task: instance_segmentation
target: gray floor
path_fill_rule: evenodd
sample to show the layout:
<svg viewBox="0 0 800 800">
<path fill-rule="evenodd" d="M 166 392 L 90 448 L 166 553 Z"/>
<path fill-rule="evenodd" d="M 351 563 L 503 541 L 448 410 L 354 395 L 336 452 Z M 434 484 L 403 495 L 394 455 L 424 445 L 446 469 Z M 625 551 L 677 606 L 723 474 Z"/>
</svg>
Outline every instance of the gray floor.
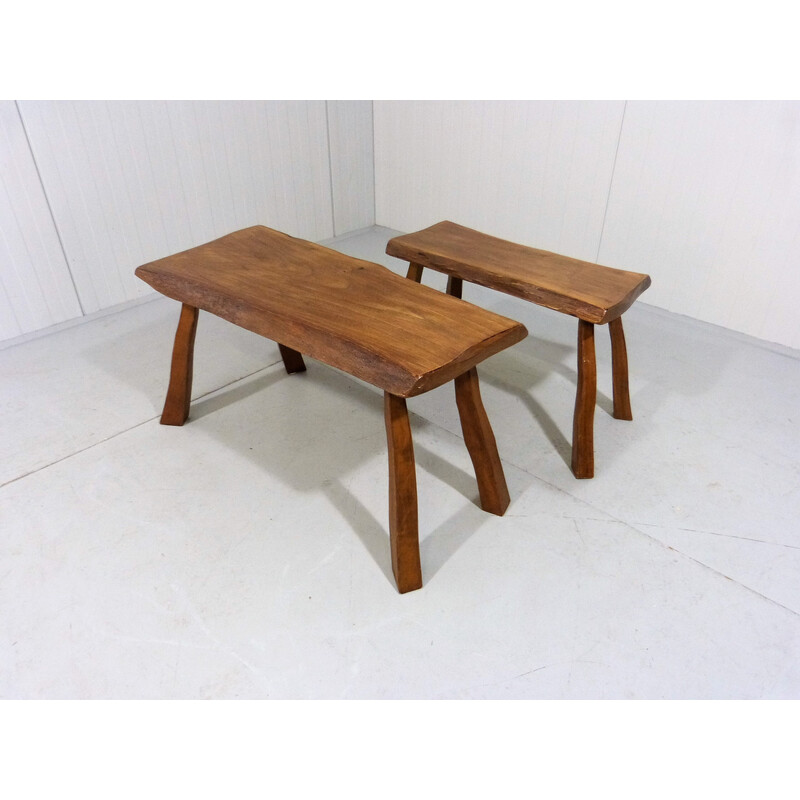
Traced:
<svg viewBox="0 0 800 800">
<path fill-rule="evenodd" d="M 3 458 L 0 464 L 0 695 L 11 698 L 800 698 L 800 510 L 797 418 L 800 401 L 800 353 L 637 303 L 626 315 L 634 422 L 611 418 L 610 352 L 604 330 L 598 330 L 599 394 L 595 425 L 596 478 L 577 482 L 568 467 L 575 382 L 575 320 L 468 285 L 464 297 L 526 323 L 531 337 L 479 367 L 484 399 L 503 459 L 513 503 L 503 519 L 481 512 L 450 386 L 409 401 L 418 462 L 423 590 L 400 596 L 393 583 L 388 552 L 386 450 L 380 392 L 312 360 L 306 374 L 286 376 L 274 343 L 202 314 L 196 348 L 194 398 L 190 425 L 173 429 L 158 425 L 178 308 L 163 297 L 0 350 Z M 382 252 L 390 231 L 378 228 L 336 241 L 338 249 L 403 269 Z M 443 276 L 428 276 L 425 282 L 443 287 Z"/>
</svg>

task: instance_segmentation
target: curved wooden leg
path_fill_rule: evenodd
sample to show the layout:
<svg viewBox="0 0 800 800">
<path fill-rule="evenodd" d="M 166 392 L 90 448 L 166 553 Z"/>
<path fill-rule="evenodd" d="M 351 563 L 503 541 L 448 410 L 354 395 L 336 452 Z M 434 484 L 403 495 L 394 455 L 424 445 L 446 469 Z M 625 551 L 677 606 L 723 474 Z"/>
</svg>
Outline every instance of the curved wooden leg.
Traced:
<svg viewBox="0 0 800 800">
<path fill-rule="evenodd" d="M 421 282 L 421 279 L 423 270 L 422 266 L 414 263 L 410 263 L 407 274 L 407 278 L 416 282 Z"/>
<path fill-rule="evenodd" d="M 596 364 L 594 340 L 594 324 L 579 319 L 578 336 L 578 376 L 577 391 L 573 425 L 572 468 L 575 478 L 592 478 L 594 474 L 593 427 L 596 398 Z"/>
<path fill-rule="evenodd" d="M 463 284 L 462 279 L 454 276 L 448 276 L 446 291 L 446 293 L 458 298 L 462 298 Z"/>
<path fill-rule="evenodd" d="M 278 343 L 279 350 L 283 361 L 286 372 L 289 374 L 306 371 L 306 367 L 301 353 L 297 351 Z"/>
<path fill-rule="evenodd" d="M 172 358 L 170 379 L 165 403 L 160 420 L 160 424 L 182 426 L 188 417 L 191 398 L 193 367 L 193 352 L 199 309 L 183 303 L 175 337 Z"/>
<path fill-rule="evenodd" d="M 384 392 L 384 406 L 389 458 L 389 524 L 392 567 L 399 592 L 403 593 L 421 588 L 422 584 L 418 531 L 417 495 L 414 453 L 410 425 L 405 398 Z"/>
<path fill-rule="evenodd" d="M 478 483 L 481 505 L 485 511 L 498 515 L 503 515 L 510 502 L 509 494 L 494 435 L 481 399 L 477 371 L 475 367 L 455 378 L 455 393 L 464 439 L 472 461 Z"/>
<path fill-rule="evenodd" d="M 628 375 L 628 365 L 626 345 L 621 316 L 608 324 L 611 341 L 612 353 L 613 395 L 613 416 L 618 419 L 627 420 L 633 420 L 630 401 Z"/>
</svg>

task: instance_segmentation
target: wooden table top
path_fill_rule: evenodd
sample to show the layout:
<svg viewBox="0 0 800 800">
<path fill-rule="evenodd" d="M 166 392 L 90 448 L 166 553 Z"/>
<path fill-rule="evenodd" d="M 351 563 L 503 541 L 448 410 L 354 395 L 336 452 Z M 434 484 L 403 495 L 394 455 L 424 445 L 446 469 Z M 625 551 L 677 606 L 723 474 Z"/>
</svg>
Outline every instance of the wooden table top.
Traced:
<svg viewBox="0 0 800 800">
<path fill-rule="evenodd" d="M 386 254 L 510 294 L 593 323 L 606 323 L 620 316 L 651 283 L 649 275 L 611 268 L 514 243 L 482 233 L 449 221 L 443 221 L 423 230 L 394 238 L 387 243 Z"/>
<path fill-rule="evenodd" d="M 527 331 L 522 324 L 406 279 L 377 264 L 355 258 L 262 226 L 254 226 L 180 253 L 138 267 L 135 274 L 164 295 L 209 312 L 355 376 L 397 396 L 410 397 L 445 383 L 489 356 L 525 338 Z"/>
</svg>

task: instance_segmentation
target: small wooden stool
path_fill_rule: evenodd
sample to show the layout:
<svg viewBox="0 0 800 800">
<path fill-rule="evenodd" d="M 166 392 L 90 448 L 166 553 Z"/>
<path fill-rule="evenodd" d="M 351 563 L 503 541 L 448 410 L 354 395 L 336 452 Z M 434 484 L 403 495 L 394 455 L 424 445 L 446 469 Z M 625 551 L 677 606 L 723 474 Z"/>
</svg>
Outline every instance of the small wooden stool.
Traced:
<svg viewBox="0 0 800 800">
<path fill-rule="evenodd" d="M 303 353 L 382 388 L 389 457 L 389 520 L 392 567 L 400 593 L 422 587 L 418 532 L 415 462 L 406 399 L 453 380 L 463 435 L 476 473 L 481 505 L 488 512 L 503 515 L 510 500 L 494 436 L 481 400 L 475 364 L 525 338 L 527 331 L 521 324 L 399 277 L 384 267 L 260 226 L 255 226 L 135 269 L 136 275 L 163 294 L 183 304 L 174 344 L 170 379 L 161 424 L 183 426 L 190 411 L 194 338 L 200 308 L 277 342 L 287 373 L 305 371 Z"/>
<path fill-rule="evenodd" d="M 448 221 L 444 221 L 423 230 L 391 239 L 386 248 L 387 254 L 410 262 L 407 277 L 419 283 L 424 267 L 448 274 L 447 293 L 461 298 L 463 280 L 509 294 L 578 318 L 578 382 L 573 424 L 572 469 L 576 478 L 591 478 L 594 474 L 593 423 L 596 400 L 596 366 L 593 325 L 608 323 L 612 348 L 614 418 L 632 421 L 629 392 L 627 354 L 621 316 L 651 283 L 649 275 L 611 268 L 506 241 Z"/>
</svg>

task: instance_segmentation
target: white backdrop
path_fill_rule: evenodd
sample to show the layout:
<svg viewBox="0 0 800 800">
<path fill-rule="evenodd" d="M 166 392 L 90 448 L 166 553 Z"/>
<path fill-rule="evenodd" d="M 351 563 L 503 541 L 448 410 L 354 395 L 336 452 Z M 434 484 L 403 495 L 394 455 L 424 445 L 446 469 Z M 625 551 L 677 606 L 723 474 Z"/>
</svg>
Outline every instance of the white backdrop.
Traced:
<svg viewBox="0 0 800 800">
<path fill-rule="evenodd" d="M 0 101 L 0 341 L 140 297 L 150 289 L 132 275 L 137 265 L 252 224 L 262 223 L 316 241 L 376 224 L 407 232 L 447 218 L 506 238 L 600 263 L 651 273 L 653 284 L 641 301 L 800 349 L 800 327 L 794 317 L 800 294 L 800 102 L 489 101 L 105 102 Z"/>
<path fill-rule="evenodd" d="M 182 250 L 253 224 L 263 224 L 316 241 L 374 224 L 371 102 L 367 101 L 191 102 L 102 102 L 2 101 L 0 111 L 0 339 L 7 339 L 140 297 L 153 291 L 132 274 L 137 265 Z"/>
<path fill-rule="evenodd" d="M 800 326 L 796 319 L 800 288 L 800 102 L 437 102 L 375 101 L 376 223 L 409 232 L 446 218 L 526 244 L 617 267 L 650 273 L 654 282 L 641 301 L 800 349 Z"/>
</svg>

